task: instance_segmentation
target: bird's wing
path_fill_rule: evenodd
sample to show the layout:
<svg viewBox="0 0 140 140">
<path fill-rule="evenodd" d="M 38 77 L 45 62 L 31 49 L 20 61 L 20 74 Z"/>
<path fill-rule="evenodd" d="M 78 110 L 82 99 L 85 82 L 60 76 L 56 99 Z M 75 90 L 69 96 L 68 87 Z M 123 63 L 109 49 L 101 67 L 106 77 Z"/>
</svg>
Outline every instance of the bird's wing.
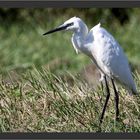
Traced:
<svg viewBox="0 0 140 140">
<path fill-rule="evenodd" d="M 110 76 L 118 80 L 125 85 L 130 87 L 131 89 L 135 89 L 135 84 L 133 80 L 129 66 L 128 61 L 122 49 L 119 44 L 110 33 L 108 33 L 104 28 L 100 28 L 102 27 L 96 25 L 95 27 L 90 30 L 89 35 L 91 35 L 92 33 L 94 40 L 91 49 L 92 54 L 98 65 L 106 75 Z"/>
</svg>

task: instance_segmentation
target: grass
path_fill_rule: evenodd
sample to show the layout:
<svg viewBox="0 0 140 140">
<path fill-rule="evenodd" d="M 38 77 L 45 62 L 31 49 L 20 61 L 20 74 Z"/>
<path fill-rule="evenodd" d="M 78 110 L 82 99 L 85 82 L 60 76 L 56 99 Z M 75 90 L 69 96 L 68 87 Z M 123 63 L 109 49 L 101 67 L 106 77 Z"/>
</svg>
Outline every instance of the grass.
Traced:
<svg viewBox="0 0 140 140">
<path fill-rule="evenodd" d="M 120 87 L 119 89 L 120 93 L 120 102 L 119 106 L 120 110 L 120 118 L 117 123 L 114 119 L 115 115 L 114 106 L 114 97 L 112 93 L 107 109 L 103 123 L 100 129 L 99 124 L 99 119 L 106 95 L 102 90 L 100 84 L 97 89 L 91 88 L 86 82 L 81 80 L 78 76 L 76 77 L 69 73 L 69 79 L 59 77 L 44 69 L 43 68 L 41 72 L 36 69 L 35 68 L 33 72 L 29 72 L 25 75 L 18 77 L 18 81 L 13 81 L 9 74 L 9 79 L 6 81 L 1 79 L 0 87 L 1 97 L 0 105 L 1 109 L 0 114 L 0 132 L 45 132 L 43 131 L 51 132 L 95 132 L 99 131 L 104 132 L 139 132 L 140 122 L 139 116 L 140 110 L 140 101 L 139 96 L 130 96 L 126 94 L 125 90 Z M 137 85 L 139 85 L 140 75 L 137 72 L 135 78 Z"/>
<path fill-rule="evenodd" d="M 76 55 L 76 54 L 72 46 L 70 38 L 72 33 L 65 32 L 61 32 L 46 36 L 42 36 L 43 33 L 61 24 L 65 19 L 71 18 L 65 15 L 59 19 L 53 17 L 52 20 L 48 19 L 47 21 L 45 17 L 42 20 L 38 21 L 38 18 L 32 18 L 31 16 L 29 22 L 15 22 L 10 24 L 6 21 L 1 24 L 0 29 L 0 36 L 1 34 L 0 43 L 0 54 L 1 52 L 0 59 L 0 73 L 5 73 L 12 70 L 16 70 L 18 72 L 24 72 L 29 69 L 32 69 L 33 65 L 40 69 L 43 66 L 50 67 L 51 71 L 54 73 L 60 74 L 64 71 L 69 70 L 70 72 L 75 74 L 81 70 L 85 66 L 91 62 L 87 56 L 81 55 Z M 123 26 L 119 25 L 120 24 L 114 21 L 111 26 L 108 21 L 107 21 L 101 25 L 106 28 L 116 38 L 123 48 L 131 63 L 139 66 L 139 53 L 140 49 L 139 44 L 139 35 L 140 31 L 139 26 L 139 16 L 138 18 L 139 12 L 135 16 L 131 16 L 130 22 L 129 22 Z M 91 28 L 100 21 L 100 16 L 96 22 L 88 21 L 86 22 L 89 28 Z M 88 19 L 84 18 L 85 22 Z"/>
<path fill-rule="evenodd" d="M 117 123 L 114 119 L 115 114 L 114 107 L 114 97 L 112 93 L 101 129 L 99 126 L 99 119 L 105 99 L 106 95 L 99 84 L 97 88 L 94 88 L 82 79 L 80 74 L 84 67 L 91 63 L 88 57 L 80 54 L 76 55 L 70 41 L 71 33 L 66 33 L 62 32 L 50 35 L 51 36 L 41 36 L 44 32 L 57 26 L 70 17 L 65 14 L 60 18 L 54 16 L 53 18 L 47 17 L 48 20 L 46 21 L 47 12 L 43 18 L 38 14 L 37 19 L 27 16 L 27 22 L 14 22 L 10 24 L 5 21 L 1 23 L 0 30 L 0 77 L 0 131 L 3 132 L 56 132 L 95 132 L 99 131 L 106 132 L 139 132 L 140 125 L 139 116 L 140 101 L 139 96 L 129 96 L 123 88 L 119 87 L 120 95 L 120 119 Z M 130 63 L 135 66 L 139 67 L 139 59 L 140 55 L 139 38 L 140 31 L 139 24 L 139 11 L 137 8 L 135 16 L 131 16 L 130 21 L 122 26 L 114 20 L 110 26 L 110 19 L 102 24 L 118 41 L 120 43 L 129 59 Z M 139 72 L 134 71 L 135 80 L 139 91 L 140 80 L 140 76 Z M 93 19 L 94 22 L 87 20 L 87 24 L 90 28 L 98 22 L 101 17 L 96 17 L 96 23 Z M 26 14 L 26 10 L 24 10 L 23 14 Z M 79 11 L 76 16 L 80 15 Z M 106 13 L 108 18 L 109 13 Z M 69 12 L 73 11 L 73 8 Z"/>
<path fill-rule="evenodd" d="M 7 29 L 8 24 L 7 26 L 3 25 L 0 28 L 1 36 L 0 43 L 1 41 L 0 48 L 1 53 L 0 57 L 1 61 L 0 64 L 0 68 L 1 66 L 0 72 L 4 74 L 9 71 L 15 70 L 20 73 L 24 72 L 29 69 L 31 69 L 34 65 L 38 68 L 40 68 L 43 66 L 49 67 L 53 72 L 60 73 L 64 70 L 65 70 L 69 69 L 72 73 L 76 70 L 80 70 L 82 66 L 86 63 L 89 63 L 88 59 L 86 58 L 82 55 L 75 57 L 76 55 L 71 44 L 70 39 L 71 34 L 66 34 L 61 33 L 59 34 L 57 33 L 50 36 L 45 36 L 45 38 L 42 34 L 52 26 L 47 24 L 47 28 L 43 28 L 43 26 L 35 24 L 35 25 L 31 24 L 27 25 L 25 22 L 23 26 L 21 23 L 14 23 L 8 28 Z M 78 62 L 82 60 L 83 64 Z"/>
</svg>

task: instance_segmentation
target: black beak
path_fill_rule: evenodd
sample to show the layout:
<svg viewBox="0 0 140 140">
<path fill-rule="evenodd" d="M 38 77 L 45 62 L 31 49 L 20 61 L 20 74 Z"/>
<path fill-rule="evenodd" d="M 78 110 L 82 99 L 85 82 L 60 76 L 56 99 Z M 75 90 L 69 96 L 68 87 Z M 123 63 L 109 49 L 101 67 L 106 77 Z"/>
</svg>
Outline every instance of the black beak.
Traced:
<svg viewBox="0 0 140 140">
<path fill-rule="evenodd" d="M 64 30 L 68 27 L 74 24 L 72 23 L 68 23 L 70 24 L 62 25 L 61 25 L 58 27 L 43 34 L 44 35 L 45 35 L 59 31 Z"/>
</svg>

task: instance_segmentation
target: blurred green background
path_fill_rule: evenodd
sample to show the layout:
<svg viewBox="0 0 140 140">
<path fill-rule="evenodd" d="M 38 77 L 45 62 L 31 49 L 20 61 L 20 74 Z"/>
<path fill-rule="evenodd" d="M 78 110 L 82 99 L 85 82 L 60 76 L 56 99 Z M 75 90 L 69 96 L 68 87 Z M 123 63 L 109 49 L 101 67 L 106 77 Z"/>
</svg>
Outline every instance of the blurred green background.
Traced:
<svg viewBox="0 0 140 140">
<path fill-rule="evenodd" d="M 7 72 L 14 71 L 18 73 L 22 73 L 29 69 L 32 70 L 34 66 L 39 69 L 42 67 L 49 69 L 53 72 L 57 74 L 61 74 L 67 71 L 74 73 L 80 72 L 84 66 L 85 68 L 88 64 L 92 64 L 89 58 L 81 54 L 77 56 L 71 44 L 71 32 L 61 32 L 46 36 L 41 35 L 45 32 L 56 27 L 61 24 L 68 19 L 74 16 L 82 18 L 90 29 L 95 25 L 101 22 L 102 26 L 108 30 L 116 39 L 120 43 L 129 59 L 129 62 L 135 67 L 139 67 L 140 61 L 139 62 L 140 56 L 140 8 L 121 9 L 117 9 L 109 8 L 111 9 L 101 8 L 78 8 L 80 9 L 72 8 L 43 8 L 39 9 L 35 8 L 31 9 L 27 9 L 1 8 L 0 11 L 0 74 L 6 74 Z"/>
</svg>

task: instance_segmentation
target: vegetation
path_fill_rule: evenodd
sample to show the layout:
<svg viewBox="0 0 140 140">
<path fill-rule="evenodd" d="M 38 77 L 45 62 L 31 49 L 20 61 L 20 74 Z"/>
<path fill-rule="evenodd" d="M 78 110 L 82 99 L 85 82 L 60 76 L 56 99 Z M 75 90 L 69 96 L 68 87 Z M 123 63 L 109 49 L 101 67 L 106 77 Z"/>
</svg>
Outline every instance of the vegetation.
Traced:
<svg viewBox="0 0 140 140">
<path fill-rule="evenodd" d="M 96 89 L 91 88 L 88 84 L 81 80 L 78 76 L 76 77 L 70 74 L 69 75 L 69 79 L 60 77 L 53 74 L 48 71 L 42 70 L 42 72 L 35 70 L 33 73 L 29 72 L 22 78 L 15 82 L 11 81 L 12 84 L 9 84 L 5 81 L 1 81 L 0 85 L 1 99 L 1 114 L 0 118 L 1 128 L 0 126 L 2 132 L 8 131 L 17 132 L 38 132 L 42 131 L 53 132 L 95 132 L 99 131 L 104 132 L 139 132 L 140 124 L 139 114 L 140 112 L 140 103 L 139 96 L 131 96 L 123 89 L 119 87 L 120 95 L 120 117 L 118 123 L 114 119 L 115 115 L 114 106 L 114 97 L 112 94 L 102 126 L 99 125 L 99 120 L 103 105 L 105 101 L 105 93 L 99 85 Z M 138 73 L 135 80 L 139 88 L 139 83 L 140 77 Z"/>
<path fill-rule="evenodd" d="M 112 93 L 103 124 L 99 128 L 99 118 L 105 100 L 106 94 L 100 85 L 94 87 L 82 78 L 81 71 L 88 66 L 91 62 L 88 57 L 81 54 L 76 55 L 70 41 L 71 33 L 67 33 L 61 32 L 45 37 L 41 35 L 48 30 L 53 28 L 59 25 L 67 19 L 73 16 L 78 16 L 82 18 L 90 28 L 99 22 L 116 38 L 123 48 L 132 66 L 135 80 L 139 91 L 140 78 L 139 69 L 139 60 L 140 56 L 139 38 L 140 30 L 139 26 L 140 16 L 139 18 L 140 10 L 138 9 L 99 9 L 95 8 L 85 9 L 50 9 L 0 9 L 0 19 L 1 23 L 0 30 L 0 69 L 1 76 L 0 85 L 0 131 L 3 132 L 38 132 L 42 131 L 53 132 L 95 132 L 99 131 L 104 132 L 139 132 L 140 124 L 139 118 L 140 108 L 140 103 L 139 96 L 129 96 L 125 90 L 121 86 L 119 87 L 120 95 L 120 119 L 117 123 L 114 119 L 114 97 Z M 95 80 L 97 80 L 93 74 L 89 76 Z"/>
</svg>

